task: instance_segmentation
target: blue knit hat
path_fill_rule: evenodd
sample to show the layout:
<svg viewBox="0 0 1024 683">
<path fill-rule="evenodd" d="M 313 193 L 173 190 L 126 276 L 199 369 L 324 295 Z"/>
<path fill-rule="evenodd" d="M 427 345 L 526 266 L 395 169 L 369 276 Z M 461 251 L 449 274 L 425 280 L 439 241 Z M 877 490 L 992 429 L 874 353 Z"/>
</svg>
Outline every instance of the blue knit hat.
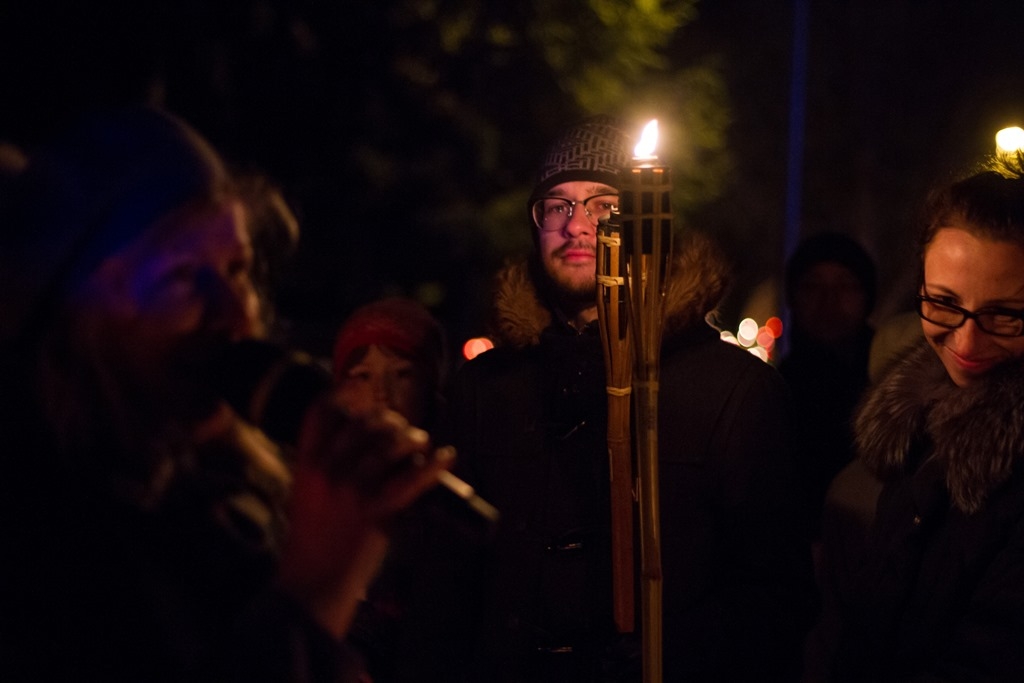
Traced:
<svg viewBox="0 0 1024 683">
<path fill-rule="evenodd" d="M 12 183 L 0 206 L 0 279 L 6 287 L 0 298 L 0 341 L 35 333 L 68 289 L 89 275 L 105 258 L 132 241 L 162 217 L 191 200 L 213 199 L 228 185 L 228 176 L 219 157 L 202 137 L 180 119 L 149 107 L 136 107 L 90 115 L 48 145 L 31 154 L 28 166 Z"/>
</svg>

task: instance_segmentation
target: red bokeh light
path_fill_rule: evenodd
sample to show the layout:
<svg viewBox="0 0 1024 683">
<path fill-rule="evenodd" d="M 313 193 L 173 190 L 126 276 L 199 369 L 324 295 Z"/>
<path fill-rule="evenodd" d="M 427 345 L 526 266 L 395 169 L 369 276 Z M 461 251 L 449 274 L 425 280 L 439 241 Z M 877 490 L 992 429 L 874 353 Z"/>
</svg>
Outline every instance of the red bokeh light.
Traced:
<svg viewBox="0 0 1024 683">
<path fill-rule="evenodd" d="M 471 360 L 480 354 L 494 348 L 494 344 L 489 338 L 483 337 L 473 338 L 466 341 L 462 349 L 463 355 L 467 360 Z"/>
</svg>

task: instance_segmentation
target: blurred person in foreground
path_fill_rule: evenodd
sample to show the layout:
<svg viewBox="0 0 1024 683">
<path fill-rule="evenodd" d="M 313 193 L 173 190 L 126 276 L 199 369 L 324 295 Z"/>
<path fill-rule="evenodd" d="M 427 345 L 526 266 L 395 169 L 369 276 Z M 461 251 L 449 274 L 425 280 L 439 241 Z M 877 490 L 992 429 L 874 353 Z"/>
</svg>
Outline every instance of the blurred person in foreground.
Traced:
<svg viewBox="0 0 1024 683">
<path fill-rule="evenodd" d="M 858 242 L 842 233 L 824 232 L 807 237 L 800 243 L 787 264 L 785 276 L 786 301 L 791 313 L 790 348 L 778 367 L 793 395 L 794 421 L 794 445 L 804 511 L 810 537 L 817 540 L 819 519 L 826 490 L 833 478 L 853 457 L 853 414 L 862 393 L 868 384 L 868 359 L 874 331 L 869 322 L 876 298 L 876 270 L 872 259 Z"/>
<path fill-rule="evenodd" d="M 450 403 L 452 434 L 467 478 L 502 511 L 502 523 L 478 593 L 459 603 L 477 608 L 471 636 L 473 667 L 467 680 L 548 682 L 640 681 L 639 633 L 618 634 L 613 621 L 612 602 L 606 381 L 596 309 L 595 247 L 598 221 L 609 216 L 618 199 L 618 171 L 631 160 L 631 145 L 621 121 L 599 116 L 568 129 L 549 150 L 527 208 L 526 222 L 536 251 L 499 273 L 494 303 L 496 347 L 464 365 L 455 378 Z M 662 564 L 664 572 L 664 669 L 666 681 L 796 680 L 800 641 L 808 620 L 810 587 L 809 553 L 797 533 L 793 475 L 787 441 L 787 405 L 782 380 L 773 368 L 727 342 L 704 319 L 723 295 L 728 273 L 710 241 L 690 233 L 674 255 L 668 288 L 661 364 L 659 422 Z"/>
<path fill-rule="evenodd" d="M 1024 290 L 1024 169 L 1019 158 L 994 160 L 990 166 L 935 191 L 929 199 L 920 245 L 920 280 L 918 308 L 925 340 L 905 353 L 869 392 L 855 420 L 858 456 L 882 484 L 864 560 L 838 599 L 840 625 L 830 667 L 831 681 L 1018 681 L 1024 668 Z"/>
<path fill-rule="evenodd" d="M 30 156 L 0 207 L 0 271 L 6 288 L 0 302 L 3 378 L 0 407 L 6 459 L 2 501 L 6 569 L 1 600 L 4 680 L 217 681 L 247 680 L 356 681 L 362 670 L 343 642 L 360 598 L 385 552 L 388 528 L 399 511 L 431 486 L 453 455 L 449 448 L 434 454 L 427 435 L 393 412 L 380 411 L 355 420 L 328 393 L 308 411 L 294 447 L 275 444 L 227 405 L 211 378 L 234 342 L 261 337 L 263 317 L 251 274 L 254 256 L 245 207 L 219 157 L 197 133 L 175 117 L 144 107 L 92 115 Z M 394 473 L 394 464 L 415 459 L 423 464 Z"/>
</svg>

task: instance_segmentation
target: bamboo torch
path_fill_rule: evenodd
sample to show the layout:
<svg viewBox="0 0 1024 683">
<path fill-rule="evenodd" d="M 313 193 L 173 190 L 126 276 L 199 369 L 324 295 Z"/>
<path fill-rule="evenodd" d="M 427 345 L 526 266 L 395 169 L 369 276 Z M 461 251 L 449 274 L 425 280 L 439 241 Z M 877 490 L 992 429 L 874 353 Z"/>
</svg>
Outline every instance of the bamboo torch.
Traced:
<svg viewBox="0 0 1024 683">
<path fill-rule="evenodd" d="M 670 168 L 659 164 L 654 152 L 657 140 L 657 121 L 651 121 L 647 125 L 635 150 L 632 162 L 622 173 L 620 185 L 620 205 L 623 243 L 626 254 L 630 324 L 635 352 L 635 378 L 633 390 L 641 552 L 641 598 L 644 683 L 662 683 L 662 576 L 660 535 L 657 418 L 659 373 L 666 277 L 670 262 L 672 234 L 671 187 Z"/>
<path fill-rule="evenodd" d="M 613 613 L 618 632 L 632 632 L 635 627 L 635 583 L 633 471 L 631 441 L 631 390 L 634 359 L 627 315 L 628 307 L 625 278 L 625 264 L 618 224 L 605 220 L 599 224 L 597 239 L 597 308 L 605 361 L 608 410 L 607 443 L 609 456 L 613 594 Z"/>
</svg>

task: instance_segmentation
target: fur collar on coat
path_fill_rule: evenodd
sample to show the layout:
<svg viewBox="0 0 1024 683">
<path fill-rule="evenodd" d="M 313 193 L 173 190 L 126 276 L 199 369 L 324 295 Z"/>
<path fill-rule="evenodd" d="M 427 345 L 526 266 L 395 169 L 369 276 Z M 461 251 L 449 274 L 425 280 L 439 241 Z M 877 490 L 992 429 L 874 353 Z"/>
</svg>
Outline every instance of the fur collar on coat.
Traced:
<svg viewBox="0 0 1024 683">
<path fill-rule="evenodd" d="M 884 481 L 918 465 L 908 461 L 913 448 L 925 438 L 932 448 L 931 457 L 945 463 L 946 485 L 954 505 L 966 514 L 978 511 L 991 493 L 1009 478 L 1016 460 L 1024 456 L 1024 360 L 1010 361 L 993 370 L 984 380 L 966 388 L 957 387 L 949 378 L 943 365 L 930 346 L 923 343 L 902 358 L 875 388 L 868 392 L 856 418 L 856 439 L 860 456 L 868 467 Z"/>
<path fill-rule="evenodd" d="M 728 286 L 728 269 L 720 252 L 707 237 L 692 232 L 679 239 L 670 269 L 666 292 L 666 310 L 663 337 L 667 339 L 705 320 L 706 316 L 718 305 Z M 526 258 L 506 265 L 497 275 L 491 325 L 493 334 L 501 345 L 522 348 L 538 344 L 542 331 L 552 324 L 554 314 L 541 295 L 532 272 L 531 262 Z"/>
</svg>

